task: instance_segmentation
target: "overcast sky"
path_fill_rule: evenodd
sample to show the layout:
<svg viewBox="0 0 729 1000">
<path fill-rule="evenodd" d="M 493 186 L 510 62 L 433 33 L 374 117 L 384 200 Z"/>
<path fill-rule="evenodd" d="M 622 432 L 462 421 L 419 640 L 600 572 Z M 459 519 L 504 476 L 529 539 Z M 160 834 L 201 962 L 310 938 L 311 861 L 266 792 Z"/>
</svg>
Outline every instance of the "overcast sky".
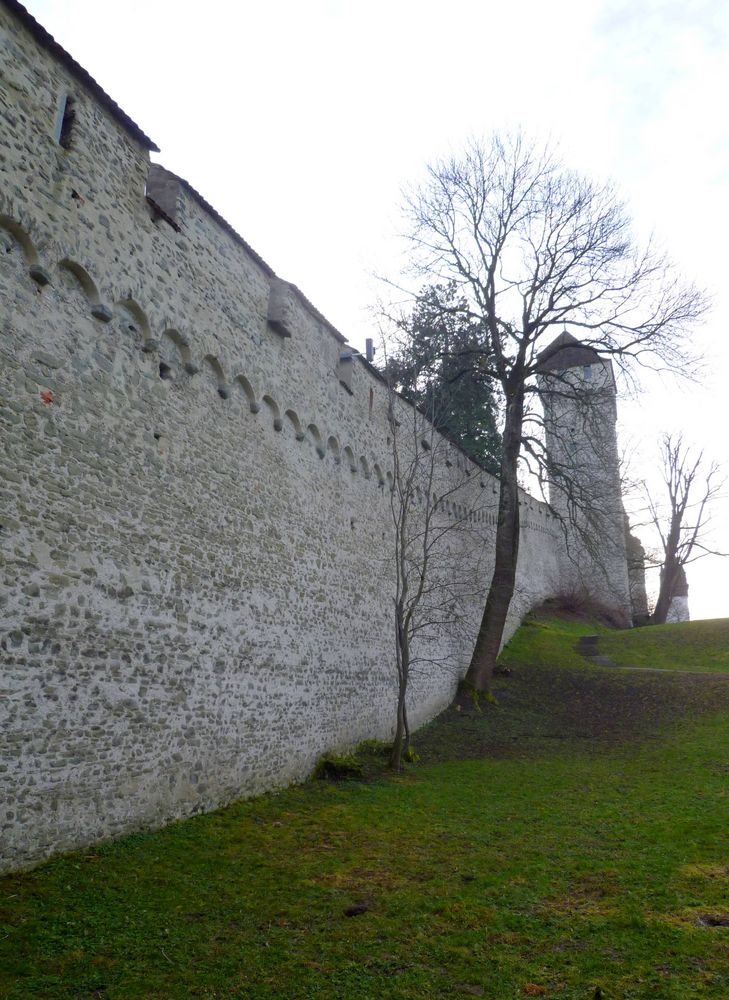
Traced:
<svg viewBox="0 0 729 1000">
<path fill-rule="evenodd" d="M 729 2 L 718 0 L 514 0 L 509 5 L 481 0 L 388 0 L 269 0 L 262 2 L 159 0 L 25 0 L 30 11 L 161 147 L 160 162 L 188 179 L 282 276 L 294 282 L 355 345 L 373 332 L 367 311 L 378 294 L 371 272 L 396 273 L 401 257 L 399 205 L 403 186 L 418 180 L 427 161 L 460 149 L 467 137 L 511 127 L 559 143 L 566 163 L 595 177 L 613 179 L 628 201 L 639 230 L 654 233 L 689 277 L 711 291 L 715 308 L 696 341 L 707 368 L 700 386 L 653 378 L 640 399 L 621 401 L 621 444 L 634 451 L 633 474 L 645 475 L 656 460 L 660 432 L 679 430 L 719 462 L 729 459 L 729 296 L 725 243 L 729 222 Z M 692 617 L 729 616 L 729 561 L 713 558 L 688 568 Z M 729 552 L 729 500 L 716 509 L 714 542 Z"/>
</svg>

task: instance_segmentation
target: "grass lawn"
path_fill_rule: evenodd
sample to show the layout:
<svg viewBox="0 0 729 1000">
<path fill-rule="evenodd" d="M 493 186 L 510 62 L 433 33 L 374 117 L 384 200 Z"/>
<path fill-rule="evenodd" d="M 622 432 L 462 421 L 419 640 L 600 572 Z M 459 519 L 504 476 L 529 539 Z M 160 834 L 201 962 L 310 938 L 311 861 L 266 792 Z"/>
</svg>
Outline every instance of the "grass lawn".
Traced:
<svg viewBox="0 0 729 1000">
<path fill-rule="evenodd" d="M 600 653 L 605 653 L 619 665 L 702 671 L 708 670 L 729 672 L 729 618 L 634 629 L 627 632 L 617 632 L 600 637 Z"/>
<path fill-rule="evenodd" d="M 597 653 L 610 657 L 615 665 L 698 672 L 729 672 L 729 619 L 706 620 L 622 630 L 611 630 L 600 624 L 586 625 L 584 621 L 537 616 L 529 619 L 515 635 L 502 655 L 502 661 L 547 666 L 551 664 L 578 667 L 586 662 L 574 647 L 580 635 L 589 634 L 598 636 Z"/>
<path fill-rule="evenodd" d="M 159 1000 L 266 998 L 349 1000 L 446 997 L 686 1000 L 729 997 L 729 677 L 596 668 L 572 652 L 578 633 L 596 633 L 596 627 L 538 620 L 522 628 L 501 657 L 508 674 L 499 678 L 496 704 L 480 714 L 452 707 L 416 737 L 422 761 L 398 778 L 375 775 L 369 782 L 315 782 L 49 862 L 30 873 L 0 878 L 0 999 Z M 669 628 L 652 630 L 651 655 L 702 670 L 723 669 L 721 656 L 704 661 Z M 696 644 L 714 649 L 727 622 L 693 630 Z"/>
</svg>

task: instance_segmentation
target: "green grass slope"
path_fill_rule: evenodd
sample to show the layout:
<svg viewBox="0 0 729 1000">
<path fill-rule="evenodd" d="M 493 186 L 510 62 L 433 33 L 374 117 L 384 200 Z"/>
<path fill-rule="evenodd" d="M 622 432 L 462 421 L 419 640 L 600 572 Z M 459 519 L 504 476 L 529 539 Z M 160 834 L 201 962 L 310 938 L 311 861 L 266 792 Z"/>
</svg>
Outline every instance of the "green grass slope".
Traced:
<svg viewBox="0 0 729 1000">
<path fill-rule="evenodd" d="M 688 671 L 710 671 L 729 672 L 729 619 L 706 620 L 625 630 L 611 630 L 596 622 L 579 618 L 571 620 L 537 615 L 529 618 L 514 636 L 502 654 L 502 663 L 516 662 L 535 665 L 575 666 L 584 665 L 584 658 L 577 652 L 576 645 L 579 638 L 585 635 L 599 635 L 598 652 L 609 657 L 617 665 Z"/>
<path fill-rule="evenodd" d="M 596 631 L 591 625 L 538 621 L 519 630 L 502 657 L 511 672 L 497 681 L 498 704 L 479 714 L 451 708 L 416 737 L 422 761 L 403 776 L 344 783 L 315 782 L 49 862 L 33 872 L 0 878 L 0 999 L 5 1000 L 157 1000 L 279 998 L 290 1000 L 418 1000 L 475 996 L 503 1000 L 540 996 L 564 1000 L 692 1000 L 729 997 L 729 677 L 597 668 L 573 653 L 578 634 Z"/>
<path fill-rule="evenodd" d="M 620 665 L 699 671 L 718 671 L 729 672 L 729 619 L 715 619 L 660 626 L 653 626 L 608 634 L 600 638 L 599 649 Z"/>
</svg>

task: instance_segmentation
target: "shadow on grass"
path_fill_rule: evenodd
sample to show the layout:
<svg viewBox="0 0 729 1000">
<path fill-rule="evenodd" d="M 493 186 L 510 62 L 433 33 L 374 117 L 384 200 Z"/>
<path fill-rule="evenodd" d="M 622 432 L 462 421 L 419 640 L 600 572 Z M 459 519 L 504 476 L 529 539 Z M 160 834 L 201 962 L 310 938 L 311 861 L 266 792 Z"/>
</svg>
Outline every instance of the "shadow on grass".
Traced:
<svg viewBox="0 0 729 1000">
<path fill-rule="evenodd" d="M 581 752 L 658 739 L 678 724 L 729 709 L 729 676 L 720 674 L 685 674 L 619 669 L 593 665 L 557 667 L 538 664 L 522 665 L 511 661 L 508 674 L 495 678 L 496 704 L 484 706 L 481 713 L 455 703 L 417 734 L 417 749 L 423 762 L 510 756 L 542 756 L 552 745 L 576 744 Z"/>
</svg>

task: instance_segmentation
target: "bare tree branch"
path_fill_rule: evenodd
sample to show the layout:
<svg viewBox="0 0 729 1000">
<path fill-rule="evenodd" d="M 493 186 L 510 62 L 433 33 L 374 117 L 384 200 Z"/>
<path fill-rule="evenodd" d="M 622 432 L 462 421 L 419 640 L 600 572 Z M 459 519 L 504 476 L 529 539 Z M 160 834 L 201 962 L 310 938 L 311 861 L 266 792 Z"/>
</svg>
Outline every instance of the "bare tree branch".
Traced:
<svg viewBox="0 0 729 1000">
<path fill-rule="evenodd" d="M 686 587 L 684 566 L 708 555 L 727 555 L 709 547 L 702 536 L 709 526 L 711 506 L 722 494 L 726 481 L 720 474 L 720 469 L 716 462 L 707 462 L 702 451 L 697 452 L 684 443 L 682 435 L 665 434 L 661 442 L 662 473 L 666 496 L 660 499 L 653 497 L 644 483 L 646 506 L 650 522 L 660 538 L 662 551 L 655 563 L 661 570 L 659 592 L 652 620 L 658 624 L 666 623 L 674 596 L 679 596 Z"/>
</svg>

